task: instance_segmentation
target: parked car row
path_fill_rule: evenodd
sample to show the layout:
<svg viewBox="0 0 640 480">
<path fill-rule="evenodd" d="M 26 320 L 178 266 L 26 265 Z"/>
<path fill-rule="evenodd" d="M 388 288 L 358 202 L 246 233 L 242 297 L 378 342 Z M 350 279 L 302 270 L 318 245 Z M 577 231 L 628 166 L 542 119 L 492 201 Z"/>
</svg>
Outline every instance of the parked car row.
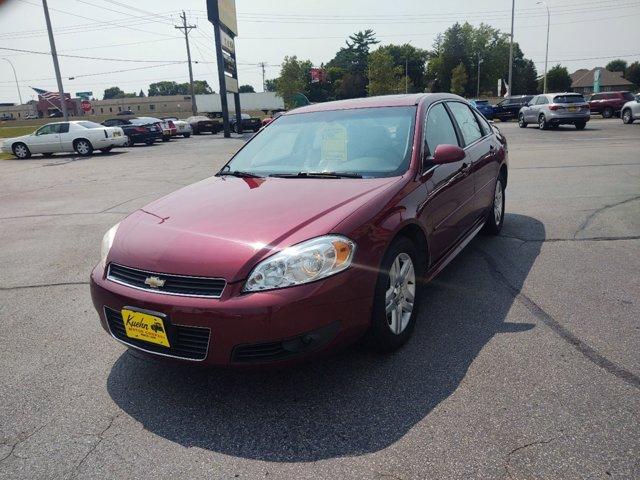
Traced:
<svg viewBox="0 0 640 480">
<path fill-rule="evenodd" d="M 223 129 L 220 121 L 204 116 L 193 116 L 183 120 L 173 117 L 156 118 L 150 117 L 110 118 L 100 124 L 85 120 L 49 123 L 39 128 L 31 134 L 19 137 L 6 139 L 2 142 L 2 151 L 11 154 L 21 159 L 27 159 L 33 154 L 41 154 L 49 156 L 55 153 L 75 152 L 82 156 L 91 155 L 96 149 L 106 153 L 115 147 L 124 147 L 139 144 L 151 145 L 158 141 L 166 142 L 177 136 L 188 138 L 193 134 L 198 135 L 205 132 L 216 134 Z M 261 126 L 260 119 L 242 113 L 242 130 L 258 131 Z M 240 128 L 236 124 L 235 119 L 230 123 L 235 132 L 239 132 Z"/>
<path fill-rule="evenodd" d="M 588 112 L 592 115 L 597 114 L 604 118 L 621 117 L 625 124 L 631 123 L 638 118 L 638 95 L 627 91 L 597 93 L 586 99 L 582 94 L 571 92 L 564 92 L 563 95 L 579 95 L 580 101 L 576 103 L 586 104 Z M 508 121 L 514 119 L 520 120 L 522 109 L 526 107 L 524 114 L 529 120 L 528 111 L 537 110 L 536 105 L 538 101 L 544 102 L 543 98 L 550 99 L 554 96 L 562 95 L 560 93 L 537 95 L 520 95 L 505 99 L 494 105 L 490 104 L 488 100 L 473 99 L 469 100 L 487 119 L 492 120 Z M 555 118 L 561 118 L 555 114 L 555 110 L 551 110 L 554 114 L 548 113 Z M 551 126 L 559 124 L 554 121 Z M 568 111 L 560 112 L 566 114 Z M 582 122 L 578 119 L 578 124 Z"/>
</svg>

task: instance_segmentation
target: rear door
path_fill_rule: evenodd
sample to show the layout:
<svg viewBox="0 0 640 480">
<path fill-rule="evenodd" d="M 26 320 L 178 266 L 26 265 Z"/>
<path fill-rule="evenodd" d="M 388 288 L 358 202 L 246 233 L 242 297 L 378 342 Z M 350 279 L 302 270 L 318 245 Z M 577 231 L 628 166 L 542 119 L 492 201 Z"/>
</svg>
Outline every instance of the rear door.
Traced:
<svg viewBox="0 0 640 480">
<path fill-rule="evenodd" d="M 61 151 L 65 151 L 70 152 L 74 151 L 73 145 L 74 135 L 70 130 L 70 123 L 61 123 L 57 125 L 57 130 L 60 136 Z M 77 129 L 78 127 L 73 126 Z"/>
<path fill-rule="evenodd" d="M 421 179 L 425 185 L 427 198 L 419 214 L 421 222 L 425 225 L 427 231 L 431 232 L 430 249 L 432 260 L 437 261 L 446 253 L 465 232 L 465 227 L 474 192 L 473 179 L 470 175 L 470 169 L 466 158 L 459 162 L 440 165 L 430 164 L 428 159 L 432 157 L 438 145 L 449 144 L 462 146 L 462 140 L 460 134 L 456 129 L 449 110 L 445 106 L 444 102 L 433 104 L 428 110 L 423 133 L 423 149 L 426 160 L 424 164 Z"/>
</svg>

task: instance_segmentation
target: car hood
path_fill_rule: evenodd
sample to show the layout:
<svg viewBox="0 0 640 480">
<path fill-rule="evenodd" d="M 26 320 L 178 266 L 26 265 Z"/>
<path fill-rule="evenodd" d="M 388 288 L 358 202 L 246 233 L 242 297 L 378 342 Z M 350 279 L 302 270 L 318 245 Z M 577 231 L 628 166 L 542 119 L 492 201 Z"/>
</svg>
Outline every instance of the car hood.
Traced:
<svg viewBox="0 0 640 480">
<path fill-rule="evenodd" d="M 3 139 L 2 143 L 4 144 L 8 144 L 13 143 L 17 141 L 24 141 L 28 139 L 31 135 L 22 135 L 24 136 L 15 137 L 11 138 Z"/>
<path fill-rule="evenodd" d="M 201 276 L 219 276 L 232 282 L 244 279 L 257 262 L 278 250 L 311 238 L 329 233 L 343 220 L 356 210 L 399 181 L 401 177 L 372 179 L 326 179 L 240 178 L 227 176 L 210 178 L 177 191 L 138 210 L 121 222 L 107 261 L 154 272 Z"/>
</svg>

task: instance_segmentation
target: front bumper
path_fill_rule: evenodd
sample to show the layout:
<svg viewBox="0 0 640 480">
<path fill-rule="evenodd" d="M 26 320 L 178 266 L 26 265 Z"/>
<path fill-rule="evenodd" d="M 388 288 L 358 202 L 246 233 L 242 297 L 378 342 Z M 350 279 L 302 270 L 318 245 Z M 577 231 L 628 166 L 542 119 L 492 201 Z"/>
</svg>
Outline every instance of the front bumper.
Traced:
<svg viewBox="0 0 640 480">
<path fill-rule="evenodd" d="M 371 295 L 363 295 L 363 288 L 353 286 L 355 281 L 361 284 L 362 273 L 351 269 L 318 282 L 273 291 L 241 294 L 242 284 L 228 284 L 220 299 L 178 296 L 139 290 L 107 280 L 99 266 L 91 274 L 91 295 L 103 328 L 117 340 L 148 355 L 193 363 L 188 359 L 175 357 L 169 349 L 162 354 L 128 342 L 114 335 L 107 320 L 107 309 L 118 312 L 127 306 L 165 314 L 170 326 L 208 328 L 210 333 L 206 354 L 198 363 L 212 366 L 241 365 L 262 363 L 277 364 L 288 363 L 315 356 L 353 342 L 365 332 L 370 324 L 373 288 L 368 289 Z M 275 352 L 272 357 L 263 352 Z"/>
<path fill-rule="evenodd" d="M 12 153 L 11 147 L 10 146 L 6 146 L 2 145 L 0 148 L 0 150 L 4 153 Z"/>
</svg>

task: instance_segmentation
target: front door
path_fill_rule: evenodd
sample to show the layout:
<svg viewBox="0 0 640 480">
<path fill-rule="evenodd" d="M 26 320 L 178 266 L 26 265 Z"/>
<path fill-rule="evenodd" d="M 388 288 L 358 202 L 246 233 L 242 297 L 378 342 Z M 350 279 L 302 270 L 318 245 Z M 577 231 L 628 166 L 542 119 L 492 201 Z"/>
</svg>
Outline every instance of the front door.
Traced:
<svg viewBox="0 0 640 480">
<path fill-rule="evenodd" d="M 38 129 L 29 139 L 27 143 L 29 148 L 32 153 L 52 153 L 61 151 L 60 136 L 58 132 L 57 124 L 47 124 Z"/>
<path fill-rule="evenodd" d="M 429 159 L 433 154 L 438 145 L 447 144 L 463 146 L 460 134 L 456 130 L 450 114 L 444 103 L 437 103 L 430 108 L 427 114 L 423 136 L 423 147 L 426 159 L 423 166 L 421 177 L 425 190 L 426 199 L 418 212 L 420 220 L 430 234 L 430 252 L 432 261 L 437 261 L 447 252 L 466 231 L 470 225 L 470 210 L 473 204 L 474 186 L 468 159 L 453 163 L 437 165 L 430 164 Z"/>
</svg>

